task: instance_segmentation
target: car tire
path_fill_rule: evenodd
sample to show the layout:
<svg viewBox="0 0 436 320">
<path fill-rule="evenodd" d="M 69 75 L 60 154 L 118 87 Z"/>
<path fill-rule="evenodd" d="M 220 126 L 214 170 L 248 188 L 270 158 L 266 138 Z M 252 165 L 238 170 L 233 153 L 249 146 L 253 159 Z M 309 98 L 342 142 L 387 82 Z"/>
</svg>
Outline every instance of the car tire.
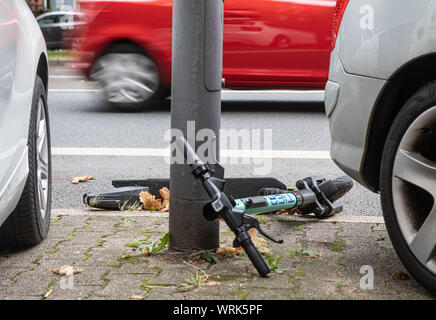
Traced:
<svg viewBox="0 0 436 320">
<path fill-rule="evenodd" d="M 387 229 L 393 245 L 399 257 L 409 272 L 421 285 L 432 293 L 436 294 L 436 136 L 436 82 L 432 82 L 419 90 L 408 100 L 396 117 L 388 134 L 382 156 L 380 178 L 380 191 L 382 207 Z"/>
<path fill-rule="evenodd" d="M 31 109 L 28 138 L 28 161 L 29 173 L 24 188 L 17 206 L 1 227 L 0 230 L 0 246 L 5 247 L 29 247 L 37 244 L 47 237 L 50 225 L 51 195 L 51 168 L 50 135 L 48 115 L 46 90 L 40 77 L 36 77 L 34 93 Z"/>
<path fill-rule="evenodd" d="M 160 80 L 161 78 L 157 64 L 139 47 L 133 44 L 122 43 L 110 46 L 95 62 L 91 70 L 90 77 L 98 82 L 102 90 L 108 104 L 122 111 L 129 112 L 142 110 L 150 106 L 168 96 L 168 87 L 161 84 Z"/>
</svg>

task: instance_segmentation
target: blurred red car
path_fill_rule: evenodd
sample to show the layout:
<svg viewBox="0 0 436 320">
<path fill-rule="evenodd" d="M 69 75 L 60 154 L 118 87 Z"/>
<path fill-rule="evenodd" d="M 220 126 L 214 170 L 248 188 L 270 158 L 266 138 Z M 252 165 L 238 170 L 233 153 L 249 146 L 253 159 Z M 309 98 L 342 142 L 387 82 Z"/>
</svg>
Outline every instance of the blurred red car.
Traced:
<svg viewBox="0 0 436 320">
<path fill-rule="evenodd" d="M 329 59 L 331 48 L 331 38 L 332 22 L 336 0 L 226 0 L 224 6 L 224 33 L 223 76 L 226 86 L 232 88 L 271 88 L 294 89 L 324 88 L 328 75 Z M 80 60 L 85 68 L 86 75 L 99 81 L 108 101 L 119 107 L 135 107 L 142 106 L 155 99 L 168 95 L 171 75 L 172 21 L 172 0 L 125 1 L 83 0 L 78 2 L 82 11 L 88 15 L 89 24 L 74 36 L 79 40 Z"/>
</svg>

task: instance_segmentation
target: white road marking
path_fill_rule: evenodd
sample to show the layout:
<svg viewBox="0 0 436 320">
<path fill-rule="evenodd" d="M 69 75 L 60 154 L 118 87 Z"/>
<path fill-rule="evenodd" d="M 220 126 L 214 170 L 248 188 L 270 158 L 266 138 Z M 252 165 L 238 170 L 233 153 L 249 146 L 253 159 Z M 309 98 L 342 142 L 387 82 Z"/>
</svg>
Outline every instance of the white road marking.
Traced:
<svg viewBox="0 0 436 320">
<path fill-rule="evenodd" d="M 59 147 L 52 147 L 52 155 L 63 156 L 128 156 L 151 157 L 169 157 L 170 153 L 169 149 L 165 148 L 85 148 L 81 147 L 77 148 Z M 327 160 L 331 159 L 329 151 L 317 150 L 221 150 L 221 157 L 232 158 L 261 158 L 284 159 L 314 159 Z"/>
<path fill-rule="evenodd" d="M 263 102 L 267 101 L 271 102 L 276 101 L 287 102 L 285 101 L 294 102 L 324 102 L 324 90 L 236 90 L 224 89 L 222 92 L 222 99 L 225 101 L 238 101 L 242 102 L 247 101 Z M 99 93 L 101 89 L 87 89 L 49 89 L 49 92 L 60 93 Z"/>
<path fill-rule="evenodd" d="M 131 217 L 168 217 L 170 213 L 166 212 L 144 211 L 110 211 L 95 209 L 67 209 L 57 208 L 52 210 L 52 216 L 94 216 Z M 312 216 L 308 216 L 302 217 L 294 215 L 295 216 L 289 216 L 281 215 L 277 217 L 289 219 L 289 221 L 315 221 L 321 223 L 330 223 L 334 222 L 351 223 L 371 223 L 384 225 L 384 218 L 381 216 L 355 216 L 340 214 L 324 219 L 318 219 Z M 275 214 L 262 215 L 274 218 Z"/>
<path fill-rule="evenodd" d="M 51 92 L 56 93 L 98 93 L 102 90 L 98 89 L 50 89 L 47 91 Z"/>
<path fill-rule="evenodd" d="M 51 75 L 50 74 L 49 79 L 86 79 L 86 77 L 79 75 Z"/>
<path fill-rule="evenodd" d="M 222 100 L 238 101 L 243 102 L 248 100 L 258 102 L 263 102 L 267 101 L 271 102 L 275 101 L 286 102 L 286 101 L 293 102 L 324 102 L 324 90 L 233 90 L 223 89 L 222 92 Z"/>
</svg>

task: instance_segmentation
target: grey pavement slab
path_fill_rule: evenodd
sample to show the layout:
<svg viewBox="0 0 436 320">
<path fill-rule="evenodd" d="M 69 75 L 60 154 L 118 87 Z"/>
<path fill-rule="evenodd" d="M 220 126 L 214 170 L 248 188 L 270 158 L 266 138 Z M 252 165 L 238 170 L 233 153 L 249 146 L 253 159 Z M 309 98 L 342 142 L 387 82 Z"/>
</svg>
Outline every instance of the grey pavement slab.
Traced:
<svg viewBox="0 0 436 320">
<path fill-rule="evenodd" d="M 294 299 L 435 299 L 412 279 L 398 281 L 392 276 L 399 272 L 407 272 L 394 252 L 380 217 L 336 216 L 330 219 L 319 221 L 312 218 L 284 215 L 263 215 L 262 227 L 273 235 L 281 235 L 284 239 L 284 245 L 267 242 L 274 259 L 281 257 L 277 270 L 272 272 L 268 278 L 260 278 L 246 256 L 242 254 L 237 256 L 213 254 L 220 260 L 212 265 L 200 258 L 200 252 L 179 252 L 167 249 L 153 255 L 145 255 L 133 244 L 147 244 L 162 237 L 168 231 L 168 213 L 125 211 L 121 212 L 90 210 L 57 209 L 52 212 L 51 230 L 47 239 L 41 244 L 27 250 L 15 251 L 1 251 L 0 256 L 0 299 L 42 299 L 47 292 L 52 292 L 46 299 L 101 299 L 114 300 L 134 298 L 151 299 L 221 299 L 228 300 L 261 299 L 271 300 Z M 366 289 L 360 285 L 363 276 L 362 267 L 372 269 L 374 274 L 374 289 Z M 54 268 L 69 265 L 84 271 L 71 276 L 61 276 L 51 273 Z M 224 246 L 231 243 L 234 238 L 228 228 L 221 222 L 220 229 L 220 244 Z"/>
</svg>

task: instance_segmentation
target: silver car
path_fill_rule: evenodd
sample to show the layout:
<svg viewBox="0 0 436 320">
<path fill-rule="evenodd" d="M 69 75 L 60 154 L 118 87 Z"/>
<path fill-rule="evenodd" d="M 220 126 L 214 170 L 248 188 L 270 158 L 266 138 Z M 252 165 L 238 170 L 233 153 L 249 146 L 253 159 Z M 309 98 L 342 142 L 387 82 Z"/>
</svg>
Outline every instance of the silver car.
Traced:
<svg viewBox="0 0 436 320">
<path fill-rule="evenodd" d="M 333 50 L 331 54 L 329 80 L 326 86 L 325 101 L 326 112 L 329 119 L 332 139 L 331 154 L 338 166 L 357 181 L 375 192 L 380 192 L 384 217 L 394 248 L 405 266 L 415 279 L 431 292 L 436 293 L 436 2 L 432 0 L 350 0 L 338 0 L 333 25 Z"/>
<path fill-rule="evenodd" d="M 71 32 L 85 25 L 84 16 L 82 13 L 69 11 L 57 11 L 55 12 L 48 12 L 41 15 L 36 18 L 44 37 L 48 49 L 69 49 L 74 47 L 77 40 L 69 36 Z"/>
<path fill-rule="evenodd" d="M 50 222 L 51 172 L 50 141 L 47 102 L 48 64 L 45 41 L 38 25 L 32 13 L 24 0 L 0 0 L 0 7 L 0 245 L 20 247 L 33 245 L 39 242 L 47 236 Z"/>
</svg>

